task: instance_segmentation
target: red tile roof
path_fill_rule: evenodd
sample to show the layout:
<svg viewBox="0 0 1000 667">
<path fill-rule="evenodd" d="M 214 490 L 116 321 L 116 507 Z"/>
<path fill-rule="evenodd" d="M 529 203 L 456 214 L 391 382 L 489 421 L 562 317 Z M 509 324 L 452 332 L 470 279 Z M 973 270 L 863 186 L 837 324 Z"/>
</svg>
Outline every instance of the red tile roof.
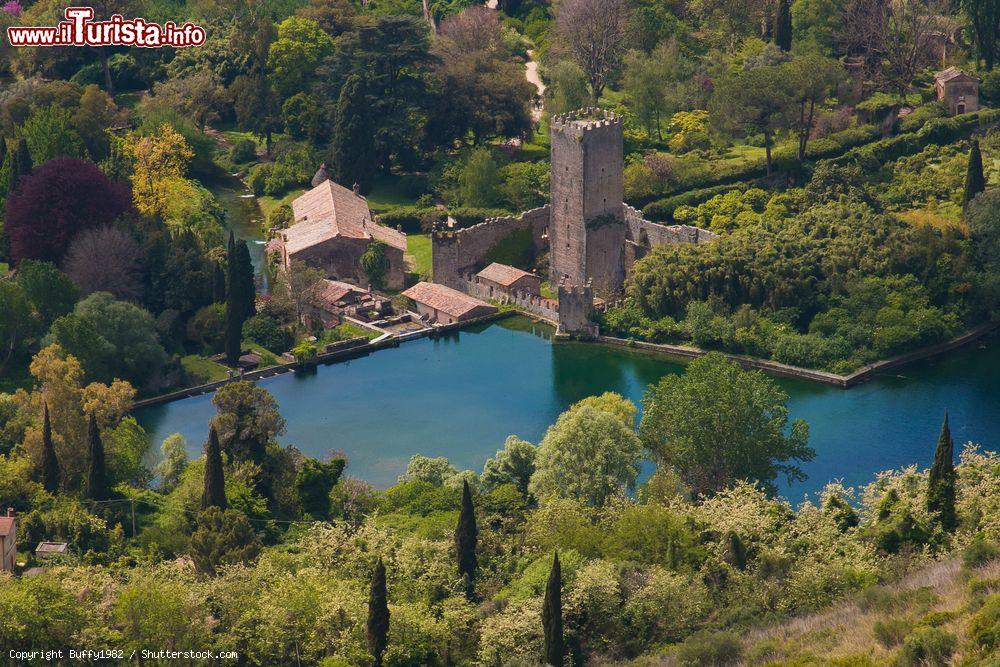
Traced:
<svg viewBox="0 0 1000 667">
<path fill-rule="evenodd" d="M 360 287 L 339 281 L 329 280 L 322 280 L 314 289 L 310 297 L 310 302 L 315 306 L 323 308 L 329 308 L 337 305 L 349 295 L 354 294 L 361 296 L 369 292 Z"/>
<path fill-rule="evenodd" d="M 406 251 L 406 236 L 401 232 L 375 223 L 365 198 L 327 179 L 292 202 L 294 222 L 288 229 L 281 232 L 285 240 L 284 245 L 289 255 L 337 237 L 361 239 L 376 239 L 402 251 Z"/>
<path fill-rule="evenodd" d="M 962 77 L 978 81 L 979 79 L 970 75 L 956 67 L 952 67 L 937 73 L 935 76 L 935 80 L 942 83 L 945 83 L 954 79 Z"/>
<path fill-rule="evenodd" d="M 538 279 L 537 275 L 522 270 L 515 267 L 494 262 L 478 273 L 477 277 L 493 282 L 506 287 L 509 287 L 522 278 L 529 277 Z"/>
<path fill-rule="evenodd" d="M 16 517 L 0 517 L 0 537 L 6 537 L 10 535 L 16 523 Z"/>
<path fill-rule="evenodd" d="M 403 292 L 402 295 L 414 301 L 456 318 L 463 317 L 476 310 L 483 308 L 495 313 L 496 308 L 487 303 L 474 298 L 454 289 L 435 283 L 421 282 Z"/>
</svg>

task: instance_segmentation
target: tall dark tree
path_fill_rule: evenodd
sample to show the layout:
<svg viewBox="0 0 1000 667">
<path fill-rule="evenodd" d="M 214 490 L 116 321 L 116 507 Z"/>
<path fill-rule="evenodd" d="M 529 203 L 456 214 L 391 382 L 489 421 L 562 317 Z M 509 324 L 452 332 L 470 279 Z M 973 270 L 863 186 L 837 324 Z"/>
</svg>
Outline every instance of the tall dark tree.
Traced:
<svg viewBox="0 0 1000 667">
<path fill-rule="evenodd" d="M 239 282 L 239 295 L 240 299 L 239 308 L 243 321 L 254 315 L 256 311 L 255 301 L 256 297 L 256 288 L 254 278 L 254 270 L 247 242 L 242 239 L 236 242 L 236 278 Z"/>
<path fill-rule="evenodd" d="M 352 74 L 343 85 L 334 112 L 332 126 L 331 156 L 329 162 L 332 180 L 346 186 L 358 183 L 362 192 L 366 193 L 370 191 L 378 166 L 374 140 L 375 130 L 367 99 L 368 90 L 362 74 Z"/>
<path fill-rule="evenodd" d="M 991 70 L 996 63 L 1000 54 L 1000 4 L 995 0 L 959 0 L 960 7 L 968 19 L 976 49 L 977 60 L 982 60 L 985 64 L 987 70 Z"/>
<path fill-rule="evenodd" d="M 14 149 L 11 153 L 10 158 L 10 167 L 8 185 L 8 194 L 13 193 L 20 178 L 31 173 L 33 166 L 30 154 L 26 140 L 22 137 L 17 139 Z"/>
<path fill-rule="evenodd" d="M 471 491 L 467 481 L 463 479 L 461 510 L 455 534 L 455 541 L 459 575 L 463 577 L 465 584 L 467 598 L 471 599 L 474 594 L 474 582 L 478 565 L 476 551 L 478 536 L 478 531 Z"/>
<path fill-rule="evenodd" d="M 555 667 L 562 667 L 566 653 L 564 638 L 561 599 L 562 590 L 561 585 L 561 568 L 557 553 L 556 553 L 547 583 L 543 602 L 542 619 L 544 635 L 544 662 Z"/>
<path fill-rule="evenodd" d="M 986 185 L 984 176 L 982 156 L 978 140 L 973 140 L 969 155 L 963 200 L 964 207 L 981 192 L 985 190 Z"/>
<path fill-rule="evenodd" d="M 217 507 L 223 510 L 227 509 L 227 502 L 225 488 L 223 464 L 220 444 L 215 426 L 211 425 L 205 451 L 204 486 L 202 501 L 202 510 L 211 507 Z"/>
<path fill-rule="evenodd" d="M 88 469 L 85 494 L 90 500 L 101 501 L 108 499 L 110 492 L 107 474 L 104 446 L 97 423 L 95 414 L 91 412 L 90 417 L 88 431 L 89 448 Z"/>
<path fill-rule="evenodd" d="M 942 527 L 947 531 L 952 532 L 957 526 L 956 503 L 956 475 L 954 465 L 954 445 L 950 430 L 948 417 L 946 413 L 935 452 L 934 461 L 929 473 L 927 497 L 927 507 L 929 511 L 937 516 Z"/>
<path fill-rule="evenodd" d="M 49 411 L 46 403 L 44 407 L 43 418 L 41 466 L 42 483 L 45 490 L 53 494 L 58 492 L 60 484 L 60 470 L 52 438 L 52 432 Z"/>
<path fill-rule="evenodd" d="M 212 299 L 213 303 L 221 303 L 226 301 L 226 272 L 221 263 L 214 262 L 212 272 Z"/>
<path fill-rule="evenodd" d="M 787 52 L 791 50 L 793 33 L 790 0 L 779 0 L 778 6 L 775 14 L 773 35 L 775 45 Z"/>
<path fill-rule="evenodd" d="M 235 366 L 241 354 L 242 328 L 245 318 L 243 314 L 245 307 L 245 299 L 241 293 L 242 285 L 240 278 L 235 238 L 231 231 L 229 239 L 227 253 L 227 284 L 226 307 L 225 342 L 225 353 L 227 363 L 231 366 Z"/>
<path fill-rule="evenodd" d="M 382 559 L 380 556 L 373 573 L 369 598 L 369 607 L 366 628 L 366 639 L 368 648 L 374 660 L 374 667 L 381 667 L 383 658 L 388 642 L 390 615 L 387 603 L 386 570 Z"/>
</svg>

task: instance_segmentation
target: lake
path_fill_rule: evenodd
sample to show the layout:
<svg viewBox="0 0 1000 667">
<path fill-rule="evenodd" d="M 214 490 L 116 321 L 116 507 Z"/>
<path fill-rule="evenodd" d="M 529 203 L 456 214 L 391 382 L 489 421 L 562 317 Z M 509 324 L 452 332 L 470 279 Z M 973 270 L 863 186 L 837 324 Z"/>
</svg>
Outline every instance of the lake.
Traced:
<svg viewBox="0 0 1000 667">
<path fill-rule="evenodd" d="M 319 368 L 309 375 L 286 374 L 260 382 L 276 398 L 289 427 L 280 442 L 294 445 L 307 454 L 320 457 L 331 451 L 341 450 L 348 456 L 348 473 L 384 488 L 394 482 L 413 453 L 448 457 L 456 467 L 479 470 L 511 433 L 537 444 L 547 428 L 566 407 L 581 398 L 611 390 L 639 402 L 646 387 L 667 373 L 681 373 L 684 366 L 665 358 L 633 350 L 578 343 L 552 343 L 552 328 L 516 317 L 434 339 L 418 339 L 353 360 Z M 969 440 L 995 450 L 1000 426 L 1000 340 L 993 338 L 848 390 L 796 380 L 777 379 L 789 395 L 791 417 L 804 419 L 810 424 L 810 443 L 818 455 L 804 467 L 808 480 L 791 485 L 780 482 L 781 493 L 795 502 L 837 478 L 850 485 L 866 483 L 876 472 L 915 463 L 926 467 L 932 458 L 944 410 L 948 408 L 957 450 Z M 192 456 L 199 456 L 214 409 L 209 394 L 135 412 L 156 447 L 167 436 L 179 431 L 186 438 Z"/>
</svg>

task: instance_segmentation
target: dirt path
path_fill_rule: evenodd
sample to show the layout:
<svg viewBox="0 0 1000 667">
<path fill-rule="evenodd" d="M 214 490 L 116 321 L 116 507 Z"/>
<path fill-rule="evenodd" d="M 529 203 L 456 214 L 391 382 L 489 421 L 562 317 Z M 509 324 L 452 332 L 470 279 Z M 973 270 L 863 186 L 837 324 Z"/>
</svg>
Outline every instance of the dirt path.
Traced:
<svg viewBox="0 0 1000 667">
<path fill-rule="evenodd" d="M 539 98 L 544 105 L 544 95 L 546 88 L 539 75 L 538 70 L 538 63 L 533 58 L 533 51 L 527 51 L 528 59 L 526 63 L 526 79 L 535 86 Z M 543 108 L 532 107 L 532 117 L 537 122 L 541 120 L 543 113 Z"/>
<path fill-rule="evenodd" d="M 537 91 L 538 97 L 544 103 L 545 86 L 538 73 L 538 64 L 533 58 L 533 51 L 528 49 L 527 53 L 528 59 L 525 65 L 525 74 L 527 81 L 534 85 Z M 532 112 L 533 121 L 538 122 L 542 117 L 544 109 L 532 106 Z M 498 10 L 498 0 L 485 0 L 485 6 L 490 9 L 494 10 Z"/>
</svg>

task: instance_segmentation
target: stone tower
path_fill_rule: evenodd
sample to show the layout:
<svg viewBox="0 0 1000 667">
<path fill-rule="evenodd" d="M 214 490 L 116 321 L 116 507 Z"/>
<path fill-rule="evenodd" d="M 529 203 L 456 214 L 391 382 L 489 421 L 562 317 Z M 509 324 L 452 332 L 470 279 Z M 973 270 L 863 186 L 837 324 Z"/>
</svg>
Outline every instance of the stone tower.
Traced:
<svg viewBox="0 0 1000 667">
<path fill-rule="evenodd" d="M 563 281 L 570 285 L 582 286 L 590 283 L 598 295 L 609 295 L 621 291 L 625 279 L 624 250 L 627 231 L 623 211 L 623 128 L 621 119 L 612 113 L 596 108 L 588 108 L 566 114 L 554 116 L 551 122 L 551 213 L 548 233 L 551 265 L 550 279 L 553 285 Z"/>
</svg>

